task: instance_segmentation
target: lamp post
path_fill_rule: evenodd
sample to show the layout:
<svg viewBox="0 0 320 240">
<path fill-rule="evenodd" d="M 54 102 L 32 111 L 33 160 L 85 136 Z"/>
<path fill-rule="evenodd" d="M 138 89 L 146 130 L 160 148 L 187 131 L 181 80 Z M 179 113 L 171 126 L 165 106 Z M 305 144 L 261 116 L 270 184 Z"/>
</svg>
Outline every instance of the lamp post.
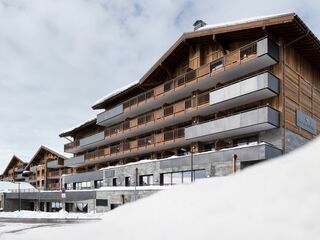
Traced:
<svg viewBox="0 0 320 240">
<path fill-rule="evenodd" d="M 19 213 L 21 210 L 21 197 L 20 184 L 22 183 L 18 182 L 18 191 L 19 205 Z"/>
<path fill-rule="evenodd" d="M 191 180 L 192 184 L 194 181 L 194 177 L 193 164 L 194 166 L 193 159 L 193 151 L 192 148 L 190 152 L 191 156 Z"/>
<path fill-rule="evenodd" d="M 188 151 L 184 148 L 181 148 L 182 151 L 187 153 L 188 155 L 190 152 L 190 159 L 191 163 L 190 161 L 191 173 L 191 182 L 194 182 L 194 173 L 193 169 L 194 167 L 194 163 L 193 154 L 194 154 L 192 149 L 192 147 L 190 151 Z"/>
</svg>

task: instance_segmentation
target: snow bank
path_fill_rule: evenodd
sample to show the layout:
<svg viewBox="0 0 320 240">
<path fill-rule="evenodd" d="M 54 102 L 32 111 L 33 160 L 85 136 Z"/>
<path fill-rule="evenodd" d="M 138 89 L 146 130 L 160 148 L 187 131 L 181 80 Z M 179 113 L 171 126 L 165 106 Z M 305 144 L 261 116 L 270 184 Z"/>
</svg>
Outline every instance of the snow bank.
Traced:
<svg viewBox="0 0 320 240">
<path fill-rule="evenodd" d="M 0 181 L 0 192 L 14 191 L 18 191 L 19 187 L 19 185 L 16 181 L 16 183 L 4 181 Z M 26 191 L 30 190 L 31 191 L 36 189 L 29 183 L 25 182 L 20 182 L 20 190 L 22 191 Z"/>
<path fill-rule="evenodd" d="M 24 211 L 6 212 L 0 212 L 0 218 L 8 218 L 29 219 L 62 219 L 66 220 L 83 219 L 95 219 L 99 218 L 103 215 L 101 214 L 87 213 L 69 213 L 63 210 L 61 210 L 58 212 L 46 212 L 30 211 L 26 211 L 22 210 Z"/>
<path fill-rule="evenodd" d="M 319 172 L 320 166 L 320 160 L 317 155 L 320 147 L 320 139 L 305 147 L 278 159 L 272 160 L 243 171 L 234 176 L 219 178 L 206 179 L 191 185 L 174 187 L 168 190 L 162 191 L 149 197 L 119 208 L 105 215 L 102 221 L 93 223 L 52 228 L 46 228 L 30 230 L 22 235 L 13 236 L 15 240 L 24 239 L 30 239 L 34 240 L 41 239 L 46 235 L 46 239 L 67 239 L 71 237 L 79 239 L 91 239 L 144 240 L 150 239 L 157 240 L 171 240 L 182 239 L 186 240 L 203 239 L 243 240 L 254 239 L 264 240 L 277 239 L 288 239 L 292 240 L 301 239 L 319 239 L 320 233 L 320 176 Z M 12 239 L 12 235 L 3 235 L 3 239 Z"/>
</svg>

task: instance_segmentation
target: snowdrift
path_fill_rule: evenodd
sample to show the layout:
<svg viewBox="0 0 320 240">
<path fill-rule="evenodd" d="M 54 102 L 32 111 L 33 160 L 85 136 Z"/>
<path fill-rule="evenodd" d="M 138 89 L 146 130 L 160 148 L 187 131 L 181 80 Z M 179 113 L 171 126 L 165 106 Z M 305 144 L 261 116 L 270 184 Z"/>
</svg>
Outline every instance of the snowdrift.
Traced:
<svg viewBox="0 0 320 240">
<path fill-rule="evenodd" d="M 186 186 L 180 186 L 155 194 L 148 198 L 121 207 L 105 215 L 104 219 L 98 222 L 51 228 L 40 228 L 14 235 L 14 239 L 89 239 L 144 240 L 148 239 L 159 240 L 231 239 L 243 240 L 254 239 L 309 239 L 319 239 L 320 233 L 320 158 L 317 153 L 320 148 L 320 140 L 318 139 L 308 145 L 288 155 L 245 170 L 234 176 L 208 179 Z M 3 239 L 13 239 L 11 234 L 2 236 Z"/>
</svg>

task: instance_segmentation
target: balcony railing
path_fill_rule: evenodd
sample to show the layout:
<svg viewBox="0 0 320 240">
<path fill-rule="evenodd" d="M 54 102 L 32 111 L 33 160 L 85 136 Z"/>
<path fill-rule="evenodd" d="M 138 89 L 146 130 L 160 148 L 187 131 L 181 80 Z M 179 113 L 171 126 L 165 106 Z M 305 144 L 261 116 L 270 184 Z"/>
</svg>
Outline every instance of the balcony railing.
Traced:
<svg viewBox="0 0 320 240">
<path fill-rule="evenodd" d="M 127 141 L 101 149 L 91 152 L 85 154 L 85 161 L 89 161 L 107 158 L 109 156 L 120 155 L 129 152 L 133 152 L 145 148 L 151 147 L 155 147 L 159 145 L 167 144 L 178 141 L 184 139 L 184 128 L 180 128 L 156 134 L 152 134 L 148 136 L 131 141 Z"/>
<path fill-rule="evenodd" d="M 64 145 L 64 151 L 66 152 L 70 150 L 80 146 L 80 140 L 76 140 L 74 141 Z"/>
<path fill-rule="evenodd" d="M 59 182 L 57 183 L 51 183 L 47 184 L 47 189 L 51 190 L 55 190 L 60 189 L 60 183 Z"/>
<path fill-rule="evenodd" d="M 54 177 L 61 176 L 61 171 L 60 170 L 56 170 L 56 171 L 47 172 L 47 177 Z"/>
<path fill-rule="evenodd" d="M 193 111 L 199 109 L 197 108 L 202 107 L 205 105 L 209 106 L 209 92 L 205 92 L 197 96 L 191 97 L 179 102 L 154 111 L 124 122 L 115 126 L 110 127 L 105 130 L 105 138 L 112 137 L 118 135 L 123 134 L 127 131 L 131 131 L 132 130 L 147 125 L 145 124 L 153 123 L 157 121 L 165 120 L 168 116 L 175 116 L 175 115 Z"/>
<path fill-rule="evenodd" d="M 105 139 L 112 138 L 112 137 L 124 134 L 135 129 L 141 128 L 149 124 L 159 122 L 175 116 L 191 112 L 203 107 L 209 105 L 209 92 L 206 92 L 199 95 L 191 97 L 181 101 L 146 114 L 140 116 L 123 122 L 119 124 L 106 129 L 104 130 Z M 96 158 L 97 156 L 93 153 L 88 153 L 90 157 Z M 118 150 L 115 148 L 110 149 L 114 152 Z"/>
</svg>

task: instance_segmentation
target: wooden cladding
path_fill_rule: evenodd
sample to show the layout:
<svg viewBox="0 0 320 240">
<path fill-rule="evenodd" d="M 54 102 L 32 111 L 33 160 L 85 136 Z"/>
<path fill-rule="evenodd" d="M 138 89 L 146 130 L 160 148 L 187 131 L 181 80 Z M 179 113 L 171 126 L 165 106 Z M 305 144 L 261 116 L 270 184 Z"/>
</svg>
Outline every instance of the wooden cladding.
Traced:
<svg viewBox="0 0 320 240">
<path fill-rule="evenodd" d="M 312 139 L 314 136 L 310 133 L 298 127 L 296 123 L 296 111 L 300 110 L 312 118 L 317 120 L 318 124 L 318 132 L 320 129 L 320 106 L 320 93 L 318 89 L 312 84 L 312 81 L 306 79 L 298 72 L 292 66 L 293 63 L 291 61 L 291 65 L 286 64 L 285 71 L 285 126 L 290 130 L 305 137 L 305 138 Z"/>
</svg>

